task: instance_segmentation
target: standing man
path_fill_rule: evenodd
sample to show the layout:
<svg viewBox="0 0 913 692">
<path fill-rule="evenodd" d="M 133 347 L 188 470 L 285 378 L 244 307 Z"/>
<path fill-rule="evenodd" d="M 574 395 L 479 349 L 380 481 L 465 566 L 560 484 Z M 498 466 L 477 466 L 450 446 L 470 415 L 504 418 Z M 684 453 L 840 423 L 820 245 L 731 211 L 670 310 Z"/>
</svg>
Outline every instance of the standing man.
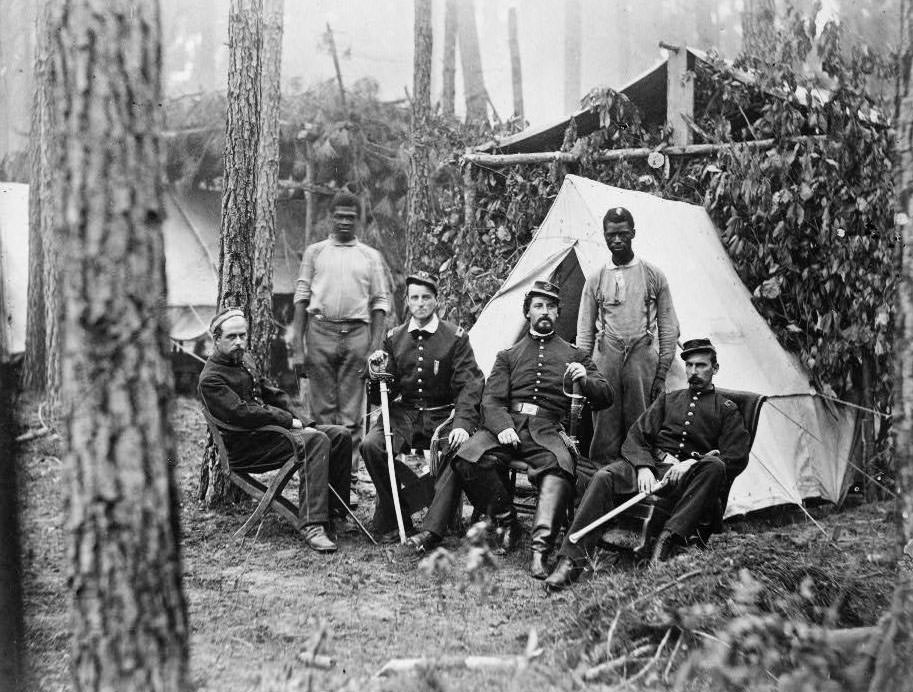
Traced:
<svg viewBox="0 0 913 692">
<path fill-rule="evenodd" d="M 304 462 L 299 469 L 299 517 L 307 545 L 318 552 L 334 552 L 338 548 L 325 529 L 335 518 L 345 518 L 346 510 L 328 488 L 328 482 L 343 500 L 348 499 L 351 438 L 346 428 L 333 425 L 310 427 L 312 423 L 293 403 L 286 393 L 269 385 L 261 376 L 247 350 L 248 324 L 241 309 L 229 308 L 217 313 L 210 325 L 214 348 L 199 377 L 199 389 L 204 406 L 221 422 L 253 430 L 269 424 L 293 430 L 298 455 Z M 260 473 L 280 468 L 292 453 L 287 437 L 278 433 L 261 431 L 248 433 L 225 432 L 224 437 L 231 467 L 243 471 Z"/>
<path fill-rule="evenodd" d="M 386 314 L 389 309 L 389 299 L 382 258 L 376 250 L 358 241 L 356 231 L 361 211 L 360 199 L 349 192 L 338 192 L 332 200 L 333 231 L 330 237 L 307 247 L 303 256 L 294 297 L 295 312 L 293 325 L 297 362 L 307 368 L 313 414 L 320 423 L 342 425 L 349 428 L 355 449 L 360 439 L 364 402 L 364 374 L 367 355 L 380 347 L 384 332 Z M 351 461 L 352 483 L 357 482 L 358 457 L 356 452 Z"/>
<path fill-rule="evenodd" d="M 612 389 L 585 352 L 566 342 L 553 332 L 559 311 L 559 288 L 549 281 L 536 281 L 524 298 L 523 311 L 529 330 L 510 348 L 500 351 L 485 386 L 482 401 L 482 427 L 459 452 L 453 467 L 469 499 L 477 509 L 487 513 L 503 535 L 502 550 L 513 548 L 517 532 L 516 514 L 507 482 L 510 460 L 521 460 L 528 465 L 527 476 L 538 488 L 538 503 L 533 522 L 531 575 L 542 580 L 548 575 L 546 561 L 553 548 L 561 524 L 573 499 L 576 459 L 570 448 L 571 442 L 561 425 L 570 408 L 569 392 L 575 382 L 580 384 L 582 393 L 596 410 L 612 405 Z"/>
<path fill-rule="evenodd" d="M 576 344 L 591 357 L 614 390 L 616 405 L 593 414 L 594 433 L 588 458 L 598 467 L 617 459 L 628 429 L 664 390 L 666 376 L 673 359 L 679 332 L 679 327 L 666 277 L 658 268 L 636 256 L 631 248 L 636 229 L 631 213 L 622 207 L 608 209 L 603 220 L 604 236 L 613 259 L 585 281 L 578 314 Z"/>
<path fill-rule="evenodd" d="M 733 401 L 716 392 L 712 381 L 719 368 L 716 351 L 709 339 L 696 339 L 685 342 L 681 356 L 684 362 L 689 388 L 660 395 L 631 428 L 623 445 L 622 458 L 597 471 L 587 489 L 568 534 L 574 533 L 610 511 L 628 496 L 641 492 L 652 492 L 661 477 L 669 481 L 662 493 L 675 499 L 673 511 L 659 535 L 652 553 L 652 563 L 662 562 L 691 535 L 706 512 L 717 510 L 717 499 L 722 497 L 722 506 L 733 480 L 745 467 L 750 449 L 750 437 L 739 409 Z M 551 588 L 561 589 L 573 582 L 581 572 L 587 557 L 596 547 L 602 532 L 593 530 L 574 545 L 566 536 L 559 552 L 560 561 L 545 583 Z"/>
<path fill-rule="evenodd" d="M 466 332 L 452 323 L 440 320 L 437 314 L 437 279 L 427 272 L 419 271 L 406 278 L 408 308 L 411 314 L 409 322 L 389 330 L 381 350 L 374 352 L 369 359 L 374 369 L 379 368 L 392 375 L 391 396 L 390 421 L 394 454 L 412 448 L 427 448 L 434 432 L 453 412 L 453 423 L 448 438 L 450 452 L 458 449 L 478 425 L 479 407 L 484 378 L 477 364 Z M 382 421 L 379 416 L 361 445 L 361 453 L 377 493 L 373 527 L 380 534 L 398 532 L 387 463 Z M 423 520 L 423 531 L 411 541 L 417 551 L 424 552 L 440 544 L 461 493 L 449 463 L 438 474 L 435 484 L 434 502 Z M 420 507 L 408 507 L 401 494 L 401 507 L 406 530 L 412 532 L 411 513 Z M 396 461 L 397 475 L 411 476 L 411 472 L 402 462 Z M 379 389 L 372 378 L 371 403 L 379 403 Z"/>
</svg>

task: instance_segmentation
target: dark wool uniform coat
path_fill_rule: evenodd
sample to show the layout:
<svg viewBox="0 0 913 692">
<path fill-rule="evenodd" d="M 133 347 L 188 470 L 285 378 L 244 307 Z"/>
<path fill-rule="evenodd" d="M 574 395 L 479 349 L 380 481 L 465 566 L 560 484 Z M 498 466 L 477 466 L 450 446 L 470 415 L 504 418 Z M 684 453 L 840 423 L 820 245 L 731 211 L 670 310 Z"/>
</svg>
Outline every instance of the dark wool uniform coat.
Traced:
<svg viewBox="0 0 913 692">
<path fill-rule="evenodd" d="M 560 434 L 563 430 L 562 423 L 569 411 L 570 399 L 563 390 L 572 386 L 570 378 L 563 378 L 567 365 L 573 362 L 582 363 L 588 374 L 580 390 L 595 411 L 612 404 L 613 392 L 603 376 L 598 371 L 589 356 L 557 335 L 535 336 L 527 332 L 516 344 L 498 353 L 490 375 L 485 385 L 482 400 L 482 427 L 458 452 L 459 457 L 474 463 L 485 453 L 501 447 L 496 435 L 509 428 L 514 428 L 519 434 L 526 426 L 533 441 L 554 455 L 561 469 L 572 475 L 575 471 L 575 461 Z M 511 410 L 513 404 L 529 403 L 539 407 L 541 414 L 532 416 Z M 535 478 L 537 469 L 533 468 L 529 474 L 531 478 Z"/>
<path fill-rule="evenodd" d="M 433 333 L 418 329 L 409 331 L 407 322 L 387 332 L 382 348 L 390 356 L 388 371 L 394 378 L 390 386 L 390 410 L 391 428 L 398 444 L 411 445 L 417 435 L 429 438 L 435 428 L 447 418 L 452 404 L 454 415 L 453 428 L 462 428 L 470 433 L 477 427 L 479 418 L 479 404 L 484 381 L 483 375 L 477 364 L 466 331 L 449 322 L 440 319 L 437 328 Z M 375 381 L 369 381 L 369 393 L 372 404 L 380 403 L 379 384 Z M 426 411 L 420 423 L 418 414 L 424 409 L 439 409 L 435 411 Z"/>
<path fill-rule="evenodd" d="M 261 376 L 251 356 L 245 352 L 241 364 L 216 351 L 207 361 L 200 375 L 199 386 L 201 398 L 212 415 L 224 423 L 250 429 L 268 425 L 275 425 L 290 429 L 294 418 L 298 418 L 305 426 L 314 425 L 285 392 L 266 383 Z M 231 466 L 241 468 L 249 466 L 280 466 L 288 459 L 290 447 L 285 437 L 277 433 L 265 432 L 239 434 L 226 432 L 224 436 Z"/>
<path fill-rule="evenodd" d="M 704 457 L 710 451 L 719 450 L 718 457 L 726 466 L 726 478 L 721 491 L 721 507 L 725 509 L 727 494 L 733 480 L 747 465 L 750 448 L 750 437 L 740 411 L 735 403 L 715 390 L 696 392 L 688 388 L 661 395 L 638 419 L 629 431 L 622 448 L 622 456 L 627 463 L 617 463 L 613 467 L 623 474 L 630 486 L 620 483 L 615 487 L 618 493 L 637 493 L 636 468 L 648 467 L 656 471 L 665 453 L 670 454 L 681 460 Z"/>
</svg>

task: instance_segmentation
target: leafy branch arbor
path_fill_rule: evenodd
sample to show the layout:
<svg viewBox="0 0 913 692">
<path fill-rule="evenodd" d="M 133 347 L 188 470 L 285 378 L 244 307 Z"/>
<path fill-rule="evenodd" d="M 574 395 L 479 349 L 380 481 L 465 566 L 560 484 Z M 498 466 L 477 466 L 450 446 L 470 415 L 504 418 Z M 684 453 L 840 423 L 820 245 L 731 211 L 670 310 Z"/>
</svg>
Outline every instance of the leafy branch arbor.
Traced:
<svg viewBox="0 0 913 692">
<path fill-rule="evenodd" d="M 829 24 L 818 39 L 818 53 L 830 84 L 826 93 L 795 69 L 809 56 L 813 37 L 795 31 L 782 38 L 767 63 L 742 59 L 741 70 L 703 52 L 668 46 L 668 63 L 619 92 L 608 89 L 592 91 L 584 100 L 584 110 L 551 129 L 515 136 L 463 156 L 465 169 L 463 195 L 446 208 L 417 256 L 427 256 L 433 269 L 445 266 L 442 296 L 450 317 L 470 324 L 497 287 L 546 214 L 568 171 L 620 187 L 705 205 L 740 276 L 753 295 L 753 302 L 786 349 L 798 355 L 820 391 L 886 412 L 890 409 L 895 245 L 892 174 L 893 138 L 883 117 L 873 108 L 873 89 L 890 71 L 865 51 L 841 51 L 838 28 Z M 862 456 L 869 461 L 868 473 L 887 468 L 888 418 L 867 416 L 862 421 Z"/>
</svg>

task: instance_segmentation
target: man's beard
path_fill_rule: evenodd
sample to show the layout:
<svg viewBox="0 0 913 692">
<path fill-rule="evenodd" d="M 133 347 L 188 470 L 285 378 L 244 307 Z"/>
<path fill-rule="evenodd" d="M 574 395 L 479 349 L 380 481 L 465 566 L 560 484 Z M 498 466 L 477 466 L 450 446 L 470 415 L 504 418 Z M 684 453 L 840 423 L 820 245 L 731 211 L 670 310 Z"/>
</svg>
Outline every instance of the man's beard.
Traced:
<svg viewBox="0 0 913 692">
<path fill-rule="evenodd" d="M 533 326 L 533 330 L 541 334 L 546 334 L 552 332 L 554 329 L 554 324 L 549 317 L 540 317 Z"/>
<path fill-rule="evenodd" d="M 230 357 L 234 363 L 239 364 L 242 362 L 244 354 L 244 349 L 235 349 L 230 352 Z"/>
</svg>

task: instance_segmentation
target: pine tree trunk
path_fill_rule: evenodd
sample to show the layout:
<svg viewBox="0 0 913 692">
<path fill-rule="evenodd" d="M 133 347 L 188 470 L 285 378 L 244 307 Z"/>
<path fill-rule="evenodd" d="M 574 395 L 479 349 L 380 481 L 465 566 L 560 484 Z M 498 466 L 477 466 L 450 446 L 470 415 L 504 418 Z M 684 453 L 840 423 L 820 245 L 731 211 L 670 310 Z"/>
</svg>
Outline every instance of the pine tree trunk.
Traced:
<svg viewBox="0 0 913 692">
<path fill-rule="evenodd" d="M 908 564 L 913 555 L 913 221 L 903 226 L 895 325 L 895 362 L 894 391 L 895 409 L 892 424 L 897 490 L 896 510 L 900 560 L 890 612 L 882 619 L 873 674 L 868 677 L 870 692 L 890 692 L 908 688 L 913 677 L 913 575 Z M 897 151 L 894 180 L 898 199 L 897 208 L 905 210 L 908 217 L 913 218 L 913 98 L 908 85 L 897 124 Z M 904 20 L 907 27 L 913 29 L 913 13 L 908 4 Z"/>
<path fill-rule="evenodd" d="M 768 46 L 773 45 L 776 13 L 775 0 L 744 0 L 742 15 L 742 53 L 756 59 L 763 59 Z"/>
<path fill-rule="evenodd" d="M 36 28 L 36 45 L 34 59 L 34 78 L 33 101 L 29 143 L 30 180 L 29 203 L 29 258 L 26 339 L 22 376 L 22 385 L 24 389 L 35 392 L 44 392 L 47 376 L 46 357 L 46 336 L 44 294 L 44 248 L 42 222 L 42 197 L 40 193 L 44 160 L 47 150 L 47 116 L 48 106 L 45 70 L 47 47 L 46 18 L 42 1 L 37 11 Z"/>
<path fill-rule="evenodd" d="M 581 65 L 582 33 L 580 0 L 566 0 L 565 7 L 564 61 L 565 69 L 565 83 L 564 98 L 565 112 L 574 114 L 579 108 L 582 95 L 581 90 Z"/>
<path fill-rule="evenodd" d="M 458 5 L 458 25 L 459 47 L 463 77 L 464 91 L 466 107 L 466 123 L 487 123 L 487 92 L 485 86 L 476 25 L 474 0 L 463 0 Z"/>
<path fill-rule="evenodd" d="M 177 495 L 171 463 L 175 459 L 174 436 L 167 414 L 171 398 L 162 223 L 160 21 L 157 3 L 126 0 L 70 0 L 52 4 L 51 99 L 56 112 L 57 169 L 61 172 L 54 195 L 60 240 L 63 356 L 61 403 L 66 430 L 66 461 L 70 482 L 68 529 L 73 640 L 70 663 L 75 690 L 179 690 L 187 688 L 189 630 L 181 580 Z"/>
<path fill-rule="evenodd" d="M 455 89 L 457 29 L 458 23 L 457 0 L 446 0 L 444 25 L 443 48 L 442 95 L 441 109 L 444 116 L 453 116 L 455 111 Z"/>
<path fill-rule="evenodd" d="M 418 243 L 431 219 L 430 189 L 431 169 L 430 155 L 431 137 L 430 129 L 431 105 L 432 22 L 430 0 L 414 0 L 414 79 L 411 120 L 411 144 L 406 223 L 406 255 L 405 268 L 407 273 L 420 268 L 428 270 L 432 267 L 417 267 L 414 254 Z"/>
<path fill-rule="evenodd" d="M 13 393 L 16 388 L 12 364 L 7 361 L 0 361 L 0 534 L 3 538 L 0 542 L 0 633 L 0 690 L 12 692 L 23 688 L 22 671 L 23 644 L 25 640 L 23 622 L 19 521 L 17 495 L 17 461 L 13 414 L 15 403 Z M 0 343 L 5 341 L 5 323 L 0 323 Z"/>
<path fill-rule="evenodd" d="M 257 214 L 257 165 L 261 123 L 261 105 L 260 92 L 262 0 L 231 0 L 229 23 L 229 62 L 223 184 L 220 230 L 220 267 L 218 307 L 235 306 L 244 310 L 250 324 L 254 298 L 253 285 L 254 239 Z M 243 495 L 232 486 L 221 468 L 211 436 L 207 432 L 207 443 L 201 468 L 199 496 L 211 507 L 239 500 Z"/>
<path fill-rule="evenodd" d="M 525 121 L 522 82 L 522 72 L 518 38 L 517 15 L 516 7 L 510 7 L 508 11 L 508 21 L 509 47 L 511 59 L 511 71 L 514 111 L 514 116 L 521 124 Z"/>
<path fill-rule="evenodd" d="M 276 205 L 278 190 L 280 84 L 283 22 L 283 0 L 263 0 L 263 28 L 260 84 L 261 90 L 261 116 L 256 185 L 256 222 L 254 238 L 253 308 L 250 330 L 250 352 L 263 373 L 270 373 L 270 345 L 276 333 L 272 308 L 273 280 L 273 254 L 276 232 Z"/>
</svg>

